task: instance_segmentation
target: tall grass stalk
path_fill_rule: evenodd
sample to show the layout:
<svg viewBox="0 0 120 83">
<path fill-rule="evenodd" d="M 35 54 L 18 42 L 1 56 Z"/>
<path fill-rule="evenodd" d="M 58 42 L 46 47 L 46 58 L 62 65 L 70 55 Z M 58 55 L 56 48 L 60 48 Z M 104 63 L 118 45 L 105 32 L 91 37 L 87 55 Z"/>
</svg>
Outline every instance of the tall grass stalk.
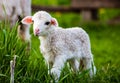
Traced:
<svg viewBox="0 0 120 83">
<path fill-rule="evenodd" d="M 13 60 L 10 61 L 10 70 L 11 76 L 10 83 L 14 83 L 14 71 L 15 67 L 16 59 L 17 56 L 15 55 Z"/>
</svg>

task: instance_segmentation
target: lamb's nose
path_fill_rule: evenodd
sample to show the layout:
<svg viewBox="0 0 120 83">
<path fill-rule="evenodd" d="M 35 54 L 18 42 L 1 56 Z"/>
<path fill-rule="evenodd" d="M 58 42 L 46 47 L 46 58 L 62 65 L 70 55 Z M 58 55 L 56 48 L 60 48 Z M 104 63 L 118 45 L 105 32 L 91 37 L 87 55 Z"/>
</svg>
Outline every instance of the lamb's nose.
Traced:
<svg viewBox="0 0 120 83">
<path fill-rule="evenodd" d="M 37 28 L 35 29 L 35 33 L 39 33 L 40 30 Z"/>
<path fill-rule="evenodd" d="M 37 37 L 40 33 L 40 29 L 36 28 L 35 31 L 34 35 L 35 34 Z"/>
</svg>

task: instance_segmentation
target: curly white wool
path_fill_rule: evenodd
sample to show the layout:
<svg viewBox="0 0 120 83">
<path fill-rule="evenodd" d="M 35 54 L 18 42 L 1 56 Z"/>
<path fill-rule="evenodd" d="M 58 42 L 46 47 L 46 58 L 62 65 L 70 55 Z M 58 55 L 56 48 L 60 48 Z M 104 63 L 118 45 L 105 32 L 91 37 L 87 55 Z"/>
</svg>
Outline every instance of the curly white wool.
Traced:
<svg viewBox="0 0 120 83">
<path fill-rule="evenodd" d="M 94 65 L 93 58 L 93 54 L 92 56 L 90 42 L 88 34 L 81 28 L 79 27 L 74 27 L 66 29 L 64 29 L 58 26 L 58 23 L 56 19 L 54 18 L 48 13 L 44 11 L 40 11 L 36 13 L 33 16 L 24 18 L 22 21 L 22 23 L 27 24 L 32 24 L 30 23 L 25 22 L 25 19 L 30 18 L 32 19 L 33 23 L 33 30 L 35 35 L 39 37 L 41 45 L 40 46 L 40 50 L 48 65 L 48 71 L 50 67 L 50 73 L 54 75 L 56 82 L 57 82 L 60 76 L 61 70 L 63 69 L 65 62 L 69 61 L 71 66 L 75 72 L 79 70 L 80 64 L 82 64 L 83 69 L 87 70 L 88 69 L 89 69 L 89 73 L 91 77 L 96 73 L 96 69 Z M 81 62 L 83 63 L 80 63 Z"/>
</svg>

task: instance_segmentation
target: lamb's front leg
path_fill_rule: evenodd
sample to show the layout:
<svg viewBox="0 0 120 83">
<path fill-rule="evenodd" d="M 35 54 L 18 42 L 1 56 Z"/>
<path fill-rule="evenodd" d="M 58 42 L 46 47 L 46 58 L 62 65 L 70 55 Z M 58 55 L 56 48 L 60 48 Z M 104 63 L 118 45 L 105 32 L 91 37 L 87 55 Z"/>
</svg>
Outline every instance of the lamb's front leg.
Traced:
<svg viewBox="0 0 120 83">
<path fill-rule="evenodd" d="M 62 69 L 63 69 L 65 61 L 66 63 L 66 59 L 65 55 L 60 55 L 55 57 L 55 61 L 54 61 L 52 69 L 51 68 L 51 73 L 54 77 L 55 81 L 58 82 L 60 75 Z"/>
</svg>

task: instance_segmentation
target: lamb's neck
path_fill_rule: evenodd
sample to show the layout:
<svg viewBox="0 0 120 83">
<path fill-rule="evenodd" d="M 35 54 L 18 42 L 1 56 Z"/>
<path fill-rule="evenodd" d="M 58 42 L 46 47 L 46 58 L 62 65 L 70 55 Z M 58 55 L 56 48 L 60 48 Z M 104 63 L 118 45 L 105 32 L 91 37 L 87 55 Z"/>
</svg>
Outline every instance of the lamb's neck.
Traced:
<svg viewBox="0 0 120 83">
<path fill-rule="evenodd" d="M 51 39 L 50 40 L 51 36 L 50 38 L 51 35 L 47 35 L 49 36 L 40 36 L 39 38 L 41 45 L 48 45 Z"/>
<path fill-rule="evenodd" d="M 44 39 L 44 41 L 48 39 L 49 39 L 49 37 L 53 34 L 55 30 L 53 29 L 54 30 L 49 30 L 47 34 L 42 36 L 39 36 L 40 41 L 43 41 Z"/>
<path fill-rule="evenodd" d="M 46 30 L 46 34 L 40 36 L 40 38 L 47 38 L 48 37 L 55 32 L 55 27 L 50 27 L 50 28 Z"/>
</svg>

